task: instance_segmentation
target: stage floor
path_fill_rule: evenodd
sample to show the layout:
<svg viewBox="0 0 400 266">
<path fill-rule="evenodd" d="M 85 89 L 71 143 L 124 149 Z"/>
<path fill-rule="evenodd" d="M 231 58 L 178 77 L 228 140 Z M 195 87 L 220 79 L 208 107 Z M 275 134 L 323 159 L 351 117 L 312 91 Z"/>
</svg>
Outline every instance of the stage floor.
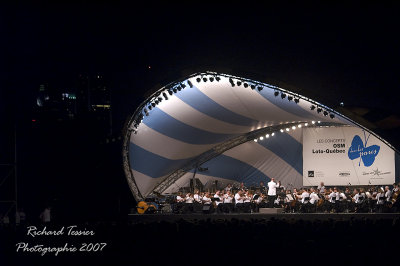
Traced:
<svg viewBox="0 0 400 266">
<path fill-rule="evenodd" d="M 271 219 L 292 221 L 301 220 L 341 220 L 366 219 L 372 220 L 387 219 L 393 219 L 400 218 L 400 213 L 286 213 L 274 214 L 252 213 L 248 213 L 210 214 L 197 213 L 189 214 L 177 214 L 165 213 L 163 214 L 128 214 L 128 221 L 132 223 L 137 223 L 159 221 L 163 221 L 172 222 L 182 220 L 190 221 L 209 220 L 230 220 L 234 219 L 241 220 L 271 220 Z"/>
</svg>

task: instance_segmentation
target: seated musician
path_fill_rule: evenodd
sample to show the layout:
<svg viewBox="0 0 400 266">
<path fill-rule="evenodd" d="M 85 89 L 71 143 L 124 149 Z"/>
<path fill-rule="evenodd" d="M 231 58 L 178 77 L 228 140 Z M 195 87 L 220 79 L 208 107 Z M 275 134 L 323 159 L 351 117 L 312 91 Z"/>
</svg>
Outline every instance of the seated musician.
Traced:
<svg viewBox="0 0 400 266">
<path fill-rule="evenodd" d="M 183 195 L 180 191 L 176 197 L 176 202 L 181 203 L 185 201 L 185 198 L 183 198 Z"/>
<path fill-rule="evenodd" d="M 289 212 L 294 211 L 292 208 L 292 204 L 295 200 L 292 193 L 291 194 L 291 190 L 286 190 L 286 196 L 284 200 L 284 202 L 285 212 Z"/>
<path fill-rule="evenodd" d="M 392 195 L 392 191 L 390 190 L 389 186 L 385 186 L 385 192 L 386 202 L 391 202 Z"/>
<path fill-rule="evenodd" d="M 266 192 L 266 188 L 263 181 L 260 181 L 259 189 L 260 193 L 265 194 Z"/>
<path fill-rule="evenodd" d="M 194 210 L 193 205 L 194 199 L 191 193 L 190 192 L 186 194 L 185 200 L 185 204 L 183 209 L 183 213 L 193 212 Z"/>
<path fill-rule="evenodd" d="M 247 188 L 242 181 L 240 184 L 239 190 L 243 191 L 244 193 L 247 189 Z"/>
<path fill-rule="evenodd" d="M 232 191 L 227 191 L 223 196 L 223 200 L 222 211 L 226 213 L 232 212 L 233 210 L 233 198 L 231 192 Z"/>
<path fill-rule="evenodd" d="M 193 194 L 194 202 L 196 203 L 200 203 L 201 205 L 202 201 L 202 200 L 199 194 L 199 190 L 195 190 L 194 195 Z"/>
<path fill-rule="evenodd" d="M 319 197 L 315 189 L 313 188 L 311 188 L 310 191 L 311 191 L 310 198 L 310 204 L 314 205 L 319 201 Z"/>
<path fill-rule="evenodd" d="M 225 187 L 224 191 L 225 189 L 225 192 L 229 191 L 232 192 L 232 184 L 230 183 L 226 186 L 228 187 Z"/>
<path fill-rule="evenodd" d="M 251 200 L 252 202 L 252 194 L 247 190 L 246 190 L 243 196 L 244 196 L 243 203 L 243 211 L 247 213 L 252 211 Z"/>
<path fill-rule="evenodd" d="M 319 186 L 317 188 L 320 193 L 320 194 L 324 195 L 326 193 L 325 189 L 324 182 L 321 182 Z"/>
<path fill-rule="evenodd" d="M 292 194 L 294 199 L 294 203 L 292 205 L 294 212 L 298 211 L 301 205 L 301 195 L 300 191 L 298 191 L 295 187 Z"/>
<path fill-rule="evenodd" d="M 377 211 L 379 212 L 383 212 L 383 208 L 385 200 L 385 191 L 381 188 L 379 188 L 379 191 L 376 198 L 377 199 L 376 203 L 377 207 Z"/>
<path fill-rule="evenodd" d="M 182 212 L 184 207 L 184 203 L 186 199 L 185 198 L 181 192 L 180 191 L 176 197 L 176 204 L 173 205 L 173 212 L 176 213 L 180 213 Z"/>
<path fill-rule="evenodd" d="M 339 194 L 336 187 L 335 186 L 332 192 L 331 190 L 331 192 L 328 196 L 329 202 L 331 203 L 329 209 L 330 212 L 335 212 L 337 211 L 336 204 L 338 200 L 339 202 Z"/>
<path fill-rule="evenodd" d="M 365 193 L 362 192 L 362 189 L 358 190 L 359 189 L 355 189 L 355 193 L 356 192 L 353 198 L 353 201 L 355 205 L 355 209 L 354 207 L 355 212 L 360 212 L 362 210 L 362 206 L 361 206 L 365 199 Z"/>
<path fill-rule="evenodd" d="M 210 194 L 207 192 L 206 192 L 202 199 L 204 205 L 205 204 L 207 205 L 212 203 L 212 201 L 210 197 Z"/>
<path fill-rule="evenodd" d="M 259 193 L 254 194 L 253 198 L 254 206 L 254 212 L 259 212 L 259 208 L 266 208 L 267 206 L 265 202 L 264 201 L 265 195 L 261 193 L 257 192 Z"/>
<path fill-rule="evenodd" d="M 215 207 L 216 207 L 218 212 L 222 212 L 222 207 L 223 199 L 222 201 L 221 191 L 219 190 L 217 190 L 213 197 L 216 200 L 214 201 Z"/>
</svg>

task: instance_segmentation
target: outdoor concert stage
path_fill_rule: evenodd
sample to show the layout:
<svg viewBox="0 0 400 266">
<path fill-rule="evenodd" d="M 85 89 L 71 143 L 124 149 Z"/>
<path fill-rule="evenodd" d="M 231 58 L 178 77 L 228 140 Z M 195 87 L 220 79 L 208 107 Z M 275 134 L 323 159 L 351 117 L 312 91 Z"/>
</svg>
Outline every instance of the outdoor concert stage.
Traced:
<svg viewBox="0 0 400 266">
<path fill-rule="evenodd" d="M 248 221 L 257 220 L 266 220 L 264 221 L 273 220 L 298 221 L 302 220 L 307 221 L 339 221 L 362 220 L 375 220 L 400 219 L 400 213 L 285 213 L 275 214 L 251 213 L 208 214 L 199 213 L 185 214 L 174 214 L 166 213 L 164 214 L 128 214 L 128 221 L 133 224 L 140 223 L 144 223 L 162 221 L 168 222 L 187 221 L 216 221 L 227 220 L 225 221 L 238 220 Z"/>
</svg>

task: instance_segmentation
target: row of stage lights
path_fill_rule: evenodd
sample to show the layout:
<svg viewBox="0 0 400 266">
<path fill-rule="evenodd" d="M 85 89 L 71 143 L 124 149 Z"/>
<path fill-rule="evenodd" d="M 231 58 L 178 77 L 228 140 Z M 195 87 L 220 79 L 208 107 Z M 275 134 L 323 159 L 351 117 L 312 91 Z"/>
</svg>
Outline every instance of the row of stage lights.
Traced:
<svg viewBox="0 0 400 266">
<path fill-rule="evenodd" d="M 315 110 L 315 108 L 318 114 L 322 113 L 324 116 L 328 116 L 328 114 L 330 118 L 333 119 L 335 118 L 335 114 L 330 112 L 327 110 L 323 110 L 323 108 L 315 105 L 314 104 L 310 106 L 311 111 L 312 110 Z"/>
<path fill-rule="evenodd" d="M 286 129 L 280 129 L 280 131 L 281 133 L 288 132 L 291 130 L 295 130 L 297 128 L 307 127 L 309 124 L 310 123 L 305 123 L 302 125 L 303 124 L 298 124 L 296 128 L 296 126 L 292 126 L 291 128 L 287 127 Z M 254 138 L 254 142 L 258 142 L 258 140 L 262 140 L 267 139 L 275 135 L 275 132 L 270 133 L 272 134 L 267 134 L 266 133 L 265 138 L 264 135 L 259 137 L 255 139 Z M 310 122 L 314 125 L 315 124 L 319 124 L 322 122 L 320 121 L 314 121 Z"/>
</svg>

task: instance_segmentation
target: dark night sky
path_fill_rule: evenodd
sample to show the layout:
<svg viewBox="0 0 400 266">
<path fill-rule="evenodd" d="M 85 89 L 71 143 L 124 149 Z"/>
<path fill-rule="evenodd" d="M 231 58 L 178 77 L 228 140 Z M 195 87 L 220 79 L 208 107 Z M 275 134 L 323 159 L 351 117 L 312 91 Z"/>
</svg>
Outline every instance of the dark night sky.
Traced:
<svg viewBox="0 0 400 266">
<path fill-rule="evenodd" d="M 112 1 L 108 4 L 88 1 L 79 4 L 3 4 L 0 8 L 1 60 L 1 119 L 9 126 L 17 119 L 23 128 L 29 128 L 37 90 L 41 83 L 48 82 L 55 86 L 68 88 L 79 73 L 102 73 L 112 87 L 114 125 L 117 130 L 121 130 L 125 119 L 143 99 L 144 93 L 158 84 L 163 85 L 182 77 L 184 73 L 201 70 L 217 70 L 280 81 L 295 87 L 304 89 L 328 105 L 336 105 L 342 101 L 349 105 L 379 107 L 393 113 L 398 113 L 399 66 L 400 48 L 398 5 L 387 3 L 383 5 L 284 5 L 245 5 L 234 2 L 228 5 L 209 3 L 186 5 L 161 5 L 154 3 L 139 6 Z M 27 201 L 25 194 L 34 182 L 26 179 L 39 178 L 30 172 L 44 175 L 37 186 L 38 191 L 45 193 L 52 189 L 42 189 L 50 183 L 54 186 L 66 187 L 71 191 L 91 171 L 85 168 L 85 162 L 71 160 L 80 144 L 60 146 L 68 152 L 59 152 L 57 148 L 42 140 L 40 145 L 48 147 L 36 152 L 20 146 L 19 155 L 30 163 L 25 164 L 38 169 L 21 170 L 21 201 Z M 53 164 L 50 153 L 56 154 L 61 162 L 54 167 L 66 172 L 61 182 L 47 180 L 53 174 L 40 170 L 46 165 L 46 160 Z M 119 190 L 129 190 L 121 177 L 119 183 L 111 188 L 115 192 L 108 192 L 105 188 L 110 180 L 105 179 L 97 188 L 99 192 L 90 194 L 95 200 L 106 192 L 114 202 Z M 120 149 L 116 148 L 102 160 L 113 158 L 115 165 L 107 170 L 119 169 Z M 32 135 L 21 134 L 21 145 L 35 140 Z M 83 195 L 93 180 L 85 181 L 78 195 Z M 67 170 L 69 163 L 76 164 L 75 168 L 80 174 Z M 67 189 L 58 195 L 56 190 L 54 197 L 65 197 Z M 87 150 L 85 155 L 91 156 L 91 150 Z M 55 136 L 51 141 L 60 142 Z M 68 129 L 77 133 L 78 129 Z"/>
</svg>

